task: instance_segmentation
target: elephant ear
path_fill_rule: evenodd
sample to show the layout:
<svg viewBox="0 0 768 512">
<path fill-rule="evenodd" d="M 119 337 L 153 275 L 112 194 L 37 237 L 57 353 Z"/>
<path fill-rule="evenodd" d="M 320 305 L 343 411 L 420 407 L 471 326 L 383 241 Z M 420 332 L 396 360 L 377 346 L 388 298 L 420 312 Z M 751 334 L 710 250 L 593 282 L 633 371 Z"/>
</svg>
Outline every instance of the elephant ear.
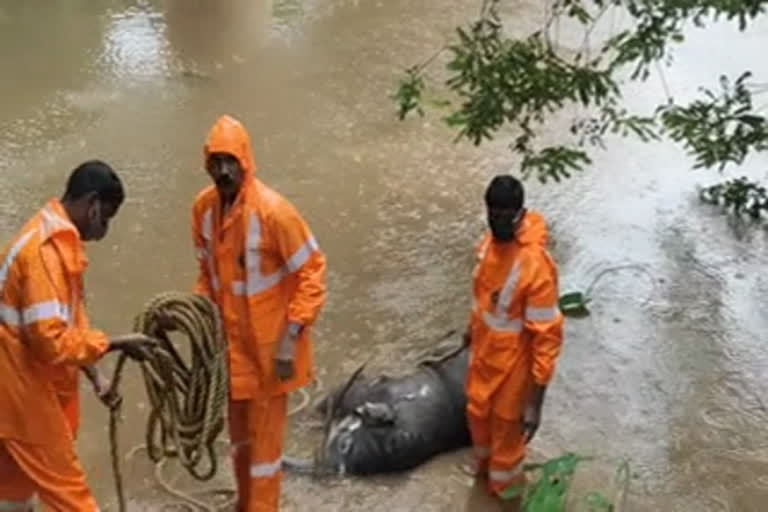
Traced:
<svg viewBox="0 0 768 512">
<path fill-rule="evenodd" d="M 381 402 L 367 402 L 362 405 L 358 406 L 355 411 L 357 415 L 361 417 L 366 425 L 375 426 L 379 426 L 390 425 L 394 423 L 396 418 L 396 411 L 388 404 Z"/>
<path fill-rule="evenodd" d="M 452 343 L 452 344 L 439 347 L 430 353 L 423 356 L 418 362 L 418 366 L 423 367 L 434 367 L 440 365 L 446 361 L 455 357 L 465 349 L 465 345 Z"/>
</svg>

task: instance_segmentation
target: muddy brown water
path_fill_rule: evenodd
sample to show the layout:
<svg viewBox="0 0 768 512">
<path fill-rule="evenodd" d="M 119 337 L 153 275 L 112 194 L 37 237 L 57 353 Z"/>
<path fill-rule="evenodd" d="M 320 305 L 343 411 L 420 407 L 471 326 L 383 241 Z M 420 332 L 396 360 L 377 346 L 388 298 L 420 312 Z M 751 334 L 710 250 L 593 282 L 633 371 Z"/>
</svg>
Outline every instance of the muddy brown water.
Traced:
<svg viewBox="0 0 768 512">
<path fill-rule="evenodd" d="M 450 144 L 451 133 L 433 117 L 398 123 L 388 96 L 401 68 L 429 55 L 478 8 L 472 3 L 449 0 L 426 2 L 349 0 L 227 1 L 55 1 L 0 2 L 0 222 L 4 242 L 50 195 L 59 195 L 68 171 L 85 158 L 100 157 L 112 162 L 124 177 L 129 197 L 104 243 L 89 246 L 88 305 L 93 323 L 115 334 L 130 330 L 133 317 L 152 295 L 170 289 L 190 289 L 195 275 L 189 227 L 191 201 L 207 180 L 202 168 L 202 142 L 209 125 L 224 111 L 240 117 L 251 131 L 260 177 L 297 203 L 329 257 L 329 300 L 315 333 L 319 376 L 326 387 L 339 382 L 368 356 L 376 369 L 396 371 L 448 328 L 460 328 L 467 316 L 471 248 L 483 228 L 481 192 L 493 172 L 514 168 L 503 139 L 480 148 Z M 613 141 L 586 174 L 566 184 L 545 187 L 529 182 L 529 199 L 551 222 L 564 290 L 584 288 L 599 271 L 617 265 L 635 265 L 606 275 L 596 286 L 592 317 L 567 321 L 565 348 L 545 406 L 545 422 L 531 449 L 536 461 L 569 450 L 598 457 L 580 471 L 576 491 L 608 490 L 617 462 L 628 456 L 634 476 L 628 500 L 632 511 L 765 511 L 768 505 L 768 441 L 765 431 L 767 297 L 765 230 L 728 221 L 719 211 L 697 204 L 694 187 L 718 179 L 715 172 L 691 172 L 685 154 L 671 145 Z M 404 476 L 319 482 L 288 476 L 284 486 L 284 510 L 493 510 L 455 469 L 465 453 L 447 454 Z M 750 68 L 759 76 L 768 76 L 764 50 L 768 42 L 768 24 L 762 22 L 743 34 L 724 24 L 696 33 L 675 53 L 676 67 L 665 71 L 666 86 L 677 98 L 691 97 L 700 83 L 715 85 L 718 74 Z M 115 510 L 104 412 L 84 386 L 84 414 L 78 448 L 103 510 Z M 171 498 L 157 489 L 150 465 L 140 453 L 124 466 L 133 510 L 158 510 Z M 127 404 L 121 438 L 124 451 L 141 441 L 147 402 L 136 372 L 129 372 L 124 388 Z M 542 7 L 532 2 L 513 2 L 505 9 L 512 29 L 529 29 L 542 18 Z M 286 444 L 291 453 L 307 453 L 317 436 L 302 413 L 296 417 Z M 649 107 L 664 96 L 664 84 L 656 77 L 626 94 L 633 106 Z M 755 156 L 737 172 L 765 178 L 766 157 Z M 232 485 L 226 462 L 217 484 Z M 200 489 L 181 477 L 177 485 Z"/>
</svg>

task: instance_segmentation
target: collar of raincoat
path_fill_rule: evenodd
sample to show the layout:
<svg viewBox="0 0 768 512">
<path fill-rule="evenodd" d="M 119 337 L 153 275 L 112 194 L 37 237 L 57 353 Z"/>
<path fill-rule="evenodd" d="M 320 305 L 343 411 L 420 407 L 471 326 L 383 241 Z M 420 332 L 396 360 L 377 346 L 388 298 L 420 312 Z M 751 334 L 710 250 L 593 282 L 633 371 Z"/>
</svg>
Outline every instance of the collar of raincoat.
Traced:
<svg viewBox="0 0 768 512">
<path fill-rule="evenodd" d="M 532 211 L 528 211 L 525 215 L 516 235 L 516 241 L 522 245 L 537 244 L 545 248 L 548 241 L 548 231 L 545 220 L 538 212 Z"/>
<path fill-rule="evenodd" d="M 88 261 L 81 236 L 77 228 L 71 221 L 60 199 L 52 198 L 43 210 L 43 218 L 41 234 L 43 242 L 51 240 L 57 245 L 67 271 L 75 274 L 83 272 L 88 265 Z"/>
<path fill-rule="evenodd" d="M 234 156 L 239 162 L 244 174 L 241 187 L 244 187 L 252 181 L 256 171 L 256 166 L 253 156 L 249 134 L 243 125 L 236 119 L 228 115 L 220 116 L 210 130 L 204 148 L 204 155 L 206 163 L 212 153 L 225 153 Z"/>
</svg>

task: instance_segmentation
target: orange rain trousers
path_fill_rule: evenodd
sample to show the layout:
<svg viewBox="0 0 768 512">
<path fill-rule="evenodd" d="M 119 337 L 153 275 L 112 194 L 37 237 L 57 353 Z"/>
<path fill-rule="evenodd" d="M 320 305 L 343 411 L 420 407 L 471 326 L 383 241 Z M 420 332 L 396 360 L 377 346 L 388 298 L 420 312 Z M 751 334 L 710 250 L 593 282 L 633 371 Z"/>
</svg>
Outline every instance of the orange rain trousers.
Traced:
<svg viewBox="0 0 768 512">
<path fill-rule="evenodd" d="M 467 416 L 476 462 L 479 468 L 487 471 L 489 492 L 498 495 L 510 488 L 526 483 L 521 468 L 526 455 L 526 445 L 522 428 L 524 410 L 534 383 L 530 370 L 530 359 L 521 353 L 522 357 L 516 358 L 506 378 L 496 393 L 490 397 L 490 408 L 478 407 L 474 399 L 470 396 L 467 407 Z"/>
<path fill-rule="evenodd" d="M 66 441 L 58 441 L 43 445 L 32 445 L 6 439 L 0 441 L 0 506 L 0 510 L 11 510 L 15 512 L 30 512 L 33 499 L 36 493 L 45 510 L 56 511 L 88 512 L 99 510 L 86 481 L 84 471 L 75 453 L 73 443 Z M 63 410 L 72 433 L 73 441 L 76 436 L 79 424 L 79 397 L 77 393 L 66 398 L 60 397 Z"/>
<path fill-rule="evenodd" d="M 526 482 L 525 476 L 522 470 L 522 464 L 525 458 L 526 450 L 521 421 L 510 421 L 495 415 L 485 419 L 480 419 L 468 414 L 468 422 L 474 448 L 474 454 L 478 468 L 488 476 L 488 492 L 494 495 L 500 495 L 510 488 L 521 488 Z"/>
<path fill-rule="evenodd" d="M 233 459 L 238 491 L 238 512 L 277 512 L 279 508 L 282 475 L 281 461 L 287 417 L 287 394 L 281 394 L 275 396 L 255 399 L 230 401 L 229 410 L 230 437 L 233 448 Z"/>
</svg>

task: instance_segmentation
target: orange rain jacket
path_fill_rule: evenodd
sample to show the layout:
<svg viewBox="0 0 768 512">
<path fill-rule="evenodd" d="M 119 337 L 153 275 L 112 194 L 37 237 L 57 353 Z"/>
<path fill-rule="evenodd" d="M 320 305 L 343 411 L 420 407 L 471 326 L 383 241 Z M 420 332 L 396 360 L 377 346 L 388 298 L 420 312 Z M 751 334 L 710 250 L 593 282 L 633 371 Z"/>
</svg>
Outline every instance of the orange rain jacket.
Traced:
<svg viewBox="0 0 768 512">
<path fill-rule="evenodd" d="M 211 153 L 227 153 L 237 158 L 244 172 L 242 188 L 229 212 L 222 218 L 219 197 L 214 185 L 205 188 L 197 197 L 193 207 L 193 237 L 200 269 L 195 292 L 208 297 L 218 304 L 229 345 L 231 399 L 238 400 L 272 396 L 292 391 L 308 384 L 313 377 L 313 357 L 308 328 L 313 324 L 325 302 L 326 292 L 325 284 L 326 260 L 306 223 L 291 203 L 254 177 L 256 168 L 247 131 L 238 121 L 228 116 L 221 116 L 210 130 L 204 149 L 206 161 Z M 297 342 L 294 375 L 289 381 L 281 382 L 275 372 L 274 356 L 289 321 L 305 326 Z"/>
<path fill-rule="evenodd" d="M 87 262 L 80 235 L 58 200 L 53 199 L 26 224 L 0 257 L 0 439 L 11 439 L 32 444 L 42 444 L 67 439 L 71 442 L 73 434 L 62 406 L 77 400 L 79 367 L 94 362 L 104 354 L 108 346 L 108 338 L 103 332 L 90 329 L 84 307 L 83 276 Z"/>
<path fill-rule="evenodd" d="M 473 276 L 473 306 L 471 316 L 471 342 L 472 356 L 467 380 L 468 410 L 474 417 L 487 418 L 492 413 L 507 420 L 519 420 L 526 397 L 519 378 L 511 378 L 511 373 L 523 369 L 529 370 L 528 385 L 531 381 L 545 386 L 551 379 L 561 347 L 563 319 L 558 306 L 558 277 L 556 265 L 546 249 L 548 235 L 544 219 L 537 213 L 528 211 L 525 216 L 514 242 L 502 244 L 495 242 L 489 231 L 477 247 L 477 264 Z"/>
</svg>

